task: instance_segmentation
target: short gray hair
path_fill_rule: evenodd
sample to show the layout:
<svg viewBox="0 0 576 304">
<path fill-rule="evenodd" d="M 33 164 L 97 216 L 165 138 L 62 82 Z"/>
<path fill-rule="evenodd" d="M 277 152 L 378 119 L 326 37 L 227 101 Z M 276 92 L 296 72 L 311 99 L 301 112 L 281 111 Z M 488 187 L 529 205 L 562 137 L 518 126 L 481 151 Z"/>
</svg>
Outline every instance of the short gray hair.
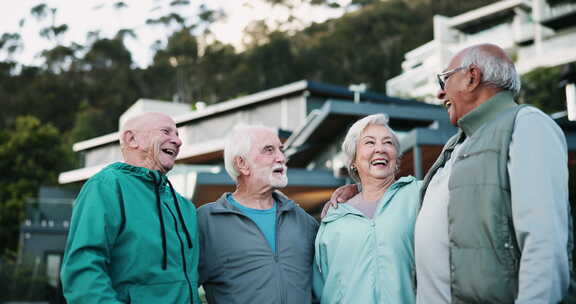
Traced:
<svg viewBox="0 0 576 304">
<path fill-rule="evenodd" d="M 482 82 L 488 85 L 510 91 L 515 95 L 519 94 L 521 86 L 521 80 L 515 68 L 514 63 L 504 59 L 489 52 L 480 47 L 472 47 L 464 54 L 461 60 L 461 67 L 466 68 L 470 67 L 472 64 L 478 66 L 482 72 Z"/>
<path fill-rule="evenodd" d="M 395 133 L 388 124 L 389 120 L 388 116 L 382 113 L 370 115 L 355 122 L 348 131 L 342 144 L 342 151 L 344 152 L 346 168 L 347 168 L 350 175 L 355 182 L 360 182 L 360 178 L 356 170 L 352 170 L 352 165 L 356 157 L 357 144 L 362 132 L 370 125 L 378 125 L 386 127 L 390 132 L 392 137 L 392 141 L 397 153 L 397 163 L 399 166 L 400 158 L 400 144 Z"/>
<path fill-rule="evenodd" d="M 253 139 L 252 132 L 258 129 L 268 129 L 276 134 L 276 129 L 259 124 L 249 125 L 241 123 L 236 125 L 228 136 L 225 144 L 224 153 L 224 158 L 225 168 L 230 177 L 236 182 L 237 178 L 240 174 L 235 165 L 235 158 L 239 156 L 246 159 L 251 148 Z"/>
</svg>

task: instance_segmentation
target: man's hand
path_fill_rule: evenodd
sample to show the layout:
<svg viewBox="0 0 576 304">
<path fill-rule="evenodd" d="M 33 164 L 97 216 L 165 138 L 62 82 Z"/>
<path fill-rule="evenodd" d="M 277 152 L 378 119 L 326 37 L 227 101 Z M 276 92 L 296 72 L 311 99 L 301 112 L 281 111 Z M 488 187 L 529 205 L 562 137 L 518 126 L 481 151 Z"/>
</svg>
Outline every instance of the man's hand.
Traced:
<svg viewBox="0 0 576 304">
<path fill-rule="evenodd" d="M 321 218 L 324 218 L 331 206 L 337 210 L 339 204 L 347 201 L 358 193 L 358 187 L 354 184 L 348 184 L 350 185 L 345 185 L 338 188 L 334 191 L 329 201 L 325 203 L 321 213 Z"/>
</svg>

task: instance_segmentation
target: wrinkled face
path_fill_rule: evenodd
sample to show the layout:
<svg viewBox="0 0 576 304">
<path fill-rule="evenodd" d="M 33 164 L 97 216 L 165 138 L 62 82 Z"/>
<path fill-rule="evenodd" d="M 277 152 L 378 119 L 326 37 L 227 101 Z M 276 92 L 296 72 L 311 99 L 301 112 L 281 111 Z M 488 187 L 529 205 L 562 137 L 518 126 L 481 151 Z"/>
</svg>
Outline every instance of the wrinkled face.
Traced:
<svg viewBox="0 0 576 304">
<path fill-rule="evenodd" d="M 468 78 L 468 68 L 459 69 L 461 55 L 457 55 L 452 60 L 450 64 L 443 72 L 441 77 L 444 84 L 444 88 L 441 88 L 437 94 L 438 99 L 440 99 L 447 110 L 452 124 L 457 126 L 457 121 L 472 109 L 466 99 L 467 95 L 465 91 L 466 87 L 466 82 Z"/>
<path fill-rule="evenodd" d="M 287 176 L 286 158 L 285 158 L 282 144 L 277 135 L 269 130 L 263 129 L 260 130 L 256 129 L 252 135 L 252 146 L 247 158 L 247 162 L 250 169 L 250 183 L 258 183 L 258 186 L 270 187 L 274 189 L 282 188 L 286 186 L 288 181 Z"/>
<path fill-rule="evenodd" d="M 143 128 L 134 131 L 138 145 L 138 150 L 145 155 L 142 166 L 153 170 L 158 170 L 165 174 L 173 168 L 182 143 L 179 137 L 175 123 L 169 117 L 159 116 L 150 117 Z"/>
<path fill-rule="evenodd" d="M 356 150 L 356 157 L 353 165 L 357 168 L 360 179 L 363 183 L 368 178 L 381 179 L 394 178 L 397 168 L 398 153 L 394 145 L 389 129 L 384 126 L 371 124 L 365 128 L 358 140 Z"/>
</svg>

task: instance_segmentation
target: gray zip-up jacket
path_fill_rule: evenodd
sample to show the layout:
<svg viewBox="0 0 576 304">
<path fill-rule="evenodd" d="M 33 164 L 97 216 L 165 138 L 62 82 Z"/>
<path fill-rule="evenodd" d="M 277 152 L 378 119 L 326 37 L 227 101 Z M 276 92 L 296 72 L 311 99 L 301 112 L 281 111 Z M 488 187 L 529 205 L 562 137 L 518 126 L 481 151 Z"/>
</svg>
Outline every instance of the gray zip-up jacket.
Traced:
<svg viewBox="0 0 576 304">
<path fill-rule="evenodd" d="M 225 193 L 215 202 L 204 205 L 198 209 L 200 252 L 200 264 L 199 268 L 200 282 L 205 289 L 208 303 L 221 303 L 231 304 L 260 303 L 299 304 L 312 302 L 311 284 L 315 237 L 319 225 L 317 221 L 292 201 L 281 195 L 273 194 L 277 202 L 276 245 L 276 253 L 273 252 L 262 233 L 253 221 L 227 202 Z"/>
</svg>

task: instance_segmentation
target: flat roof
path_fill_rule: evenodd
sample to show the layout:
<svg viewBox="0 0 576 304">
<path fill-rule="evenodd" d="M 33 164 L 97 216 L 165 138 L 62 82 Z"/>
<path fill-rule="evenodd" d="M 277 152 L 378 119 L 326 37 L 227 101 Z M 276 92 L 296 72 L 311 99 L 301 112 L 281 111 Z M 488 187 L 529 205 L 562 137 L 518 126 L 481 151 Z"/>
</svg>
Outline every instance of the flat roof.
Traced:
<svg viewBox="0 0 576 304">
<path fill-rule="evenodd" d="M 173 117 L 178 127 L 191 121 L 204 118 L 211 116 L 236 110 L 240 108 L 267 101 L 279 97 L 298 93 L 299 92 L 308 91 L 316 95 L 321 96 L 337 98 L 346 98 L 349 104 L 353 98 L 355 94 L 347 88 L 342 86 L 326 84 L 306 80 L 302 80 L 293 83 L 263 91 L 257 93 L 211 105 L 201 110 L 194 111 Z M 368 91 L 360 94 L 362 100 L 374 102 L 417 106 L 426 107 L 430 105 L 416 101 L 392 97 Z M 118 132 L 111 133 L 73 144 L 73 150 L 77 152 L 90 149 L 119 141 L 119 136 Z"/>
<path fill-rule="evenodd" d="M 485 28 L 490 27 L 493 24 L 487 21 L 494 18 L 498 19 L 513 14 L 516 7 L 522 7 L 527 9 L 531 9 L 531 2 L 526 0 L 505 0 L 503 1 L 499 1 L 489 5 L 481 7 L 453 17 L 448 20 L 447 24 L 451 27 L 465 31 L 470 28 L 479 27 Z"/>
</svg>

